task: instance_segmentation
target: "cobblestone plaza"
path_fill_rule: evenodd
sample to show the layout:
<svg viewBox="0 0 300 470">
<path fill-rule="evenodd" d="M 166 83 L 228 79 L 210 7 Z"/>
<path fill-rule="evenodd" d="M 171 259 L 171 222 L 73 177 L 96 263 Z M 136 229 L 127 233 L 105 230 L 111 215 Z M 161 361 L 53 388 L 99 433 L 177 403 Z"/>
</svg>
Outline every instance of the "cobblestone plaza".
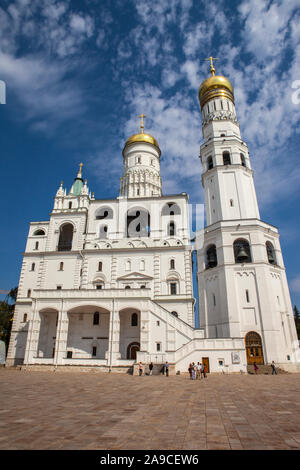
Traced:
<svg viewBox="0 0 300 470">
<path fill-rule="evenodd" d="M 132 376 L 124 374 L 108 374 L 97 372 L 77 372 L 59 371 L 55 372 L 29 371 L 1 368 L 0 373 L 0 449 L 15 450 L 35 449 L 70 450 L 140 449 L 189 450 L 220 449 L 247 450 L 300 449 L 300 374 L 268 375 L 209 375 L 206 379 L 191 381 L 188 376 Z"/>
</svg>

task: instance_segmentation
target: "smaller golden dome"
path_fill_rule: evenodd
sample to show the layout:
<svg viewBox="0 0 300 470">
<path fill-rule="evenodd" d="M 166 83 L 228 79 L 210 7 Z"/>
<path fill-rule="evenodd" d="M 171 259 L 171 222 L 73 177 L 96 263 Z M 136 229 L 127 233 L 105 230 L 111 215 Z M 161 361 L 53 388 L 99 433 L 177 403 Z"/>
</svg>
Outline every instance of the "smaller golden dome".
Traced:
<svg viewBox="0 0 300 470">
<path fill-rule="evenodd" d="M 144 133 L 144 127 L 143 120 L 146 116 L 143 114 L 139 115 L 138 117 L 141 118 L 141 132 L 138 134 L 133 135 L 127 139 L 123 150 L 123 154 L 124 156 L 124 151 L 127 146 L 133 143 L 140 142 L 144 142 L 149 143 L 157 147 L 160 155 L 161 153 L 157 140 L 152 136 L 150 134 Z"/>
<path fill-rule="evenodd" d="M 159 150 L 159 145 L 157 140 L 152 136 L 150 134 L 144 133 L 140 133 L 138 134 L 132 135 L 132 136 L 128 138 L 126 142 L 125 147 L 130 144 L 132 143 L 139 142 L 146 142 L 156 146 Z"/>
</svg>

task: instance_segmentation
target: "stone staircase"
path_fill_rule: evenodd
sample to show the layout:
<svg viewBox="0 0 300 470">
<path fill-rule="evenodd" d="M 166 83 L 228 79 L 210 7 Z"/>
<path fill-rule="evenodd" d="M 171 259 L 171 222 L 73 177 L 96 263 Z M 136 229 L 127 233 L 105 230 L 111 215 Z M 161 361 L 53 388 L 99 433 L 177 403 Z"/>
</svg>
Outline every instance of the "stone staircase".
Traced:
<svg viewBox="0 0 300 470">
<path fill-rule="evenodd" d="M 152 375 L 159 375 L 163 373 L 161 371 L 164 366 L 164 364 L 163 363 L 159 364 L 157 363 L 155 363 L 153 364 Z M 148 364 L 145 368 L 145 374 L 146 376 L 149 372 Z"/>
<path fill-rule="evenodd" d="M 258 368 L 257 375 L 272 375 L 272 370 L 271 365 L 257 365 Z M 248 364 L 247 369 L 248 374 L 252 374 L 253 375 L 255 374 L 253 365 L 249 365 Z M 277 374 L 288 374 L 288 372 L 284 370 L 277 367 L 276 368 Z"/>
</svg>

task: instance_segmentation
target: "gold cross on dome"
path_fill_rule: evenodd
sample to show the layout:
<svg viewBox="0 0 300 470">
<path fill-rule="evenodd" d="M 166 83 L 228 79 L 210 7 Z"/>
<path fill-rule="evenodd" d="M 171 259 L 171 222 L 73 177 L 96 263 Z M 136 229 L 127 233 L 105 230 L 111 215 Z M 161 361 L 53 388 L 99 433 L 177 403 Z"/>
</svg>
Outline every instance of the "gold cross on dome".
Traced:
<svg viewBox="0 0 300 470">
<path fill-rule="evenodd" d="M 80 162 L 79 167 L 78 177 L 81 177 L 82 175 L 82 169 L 83 163 L 81 163 Z"/>
<path fill-rule="evenodd" d="M 205 59 L 206 61 L 210 61 L 210 70 L 212 75 L 216 74 L 215 73 L 215 70 L 213 62 L 214 59 L 215 61 L 219 59 L 217 58 L 213 58 L 211 55 L 210 57 Z"/>
<path fill-rule="evenodd" d="M 137 117 L 141 118 L 141 133 L 143 133 L 144 126 L 143 123 L 143 118 L 147 117 L 145 116 L 147 115 L 142 114 Z"/>
</svg>

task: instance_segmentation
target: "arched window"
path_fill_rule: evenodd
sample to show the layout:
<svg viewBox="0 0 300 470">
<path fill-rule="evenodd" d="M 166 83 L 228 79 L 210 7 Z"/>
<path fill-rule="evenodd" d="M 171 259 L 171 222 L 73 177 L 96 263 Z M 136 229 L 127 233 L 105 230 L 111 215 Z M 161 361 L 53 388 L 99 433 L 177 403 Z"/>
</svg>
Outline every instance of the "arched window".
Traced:
<svg viewBox="0 0 300 470">
<path fill-rule="evenodd" d="M 174 222 L 170 222 L 168 225 L 168 231 L 167 229 L 168 235 L 169 236 L 175 236 L 176 234 L 175 224 Z"/>
<path fill-rule="evenodd" d="M 127 259 L 125 267 L 126 271 L 130 271 L 131 269 L 131 262 L 132 261 L 128 260 Z"/>
<path fill-rule="evenodd" d="M 180 215 L 181 213 L 180 207 L 175 203 L 173 202 L 169 202 L 163 206 L 161 214 L 162 216 L 166 216 Z"/>
<path fill-rule="evenodd" d="M 233 246 L 234 250 L 235 262 L 238 263 L 251 263 L 252 261 L 250 246 L 248 241 L 244 239 L 237 239 L 236 241 L 235 239 Z"/>
<path fill-rule="evenodd" d="M 109 207 L 102 207 L 98 209 L 97 210 L 95 216 L 96 220 L 111 219 L 113 218 L 113 210 Z"/>
<path fill-rule="evenodd" d="M 93 325 L 99 325 L 99 312 L 95 312 L 93 316 Z"/>
<path fill-rule="evenodd" d="M 66 223 L 60 227 L 60 233 L 58 245 L 58 251 L 71 251 L 72 247 L 73 233 L 73 225 L 69 223 Z"/>
<path fill-rule="evenodd" d="M 178 313 L 175 311 L 173 311 L 170 313 L 176 317 L 178 317 Z"/>
<path fill-rule="evenodd" d="M 133 313 L 131 317 L 131 326 L 138 326 L 138 317 L 137 313 Z"/>
<path fill-rule="evenodd" d="M 98 271 L 102 271 L 102 262 L 100 262 L 102 261 L 98 262 Z"/>
<path fill-rule="evenodd" d="M 223 165 L 230 165 L 231 163 L 230 153 L 228 151 L 224 151 L 226 152 L 223 152 Z"/>
<path fill-rule="evenodd" d="M 27 293 L 27 297 L 31 297 L 31 289 L 28 289 Z"/>
<path fill-rule="evenodd" d="M 33 235 L 36 236 L 43 236 L 45 235 L 45 231 L 40 229 L 40 230 L 35 231 Z"/>
<path fill-rule="evenodd" d="M 23 322 L 26 322 L 27 320 L 27 313 L 25 313 L 23 317 Z"/>
<path fill-rule="evenodd" d="M 126 284 L 125 289 L 131 289 L 131 286 L 127 285 Z"/>
<path fill-rule="evenodd" d="M 268 261 L 270 264 L 277 264 L 275 251 L 274 248 L 273 244 L 269 241 L 267 241 L 266 244 L 266 249 L 267 253 Z"/>
<path fill-rule="evenodd" d="M 62 262 L 60 262 L 60 266 L 59 270 L 62 271 L 64 270 L 64 263 Z"/>
<path fill-rule="evenodd" d="M 207 163 L 207 169 L 209 170 L 213 168 L 213 160 L 211 156 L 209 158 L 208 156 Z"/>
<path fill-rule="evenodd" d="M 35 263 L 32 263 L 31 267 L 31 271 L 35 271 Z"/>
<path fill-rule="evenodd" d="M 216 247 L 215 245 L 211 245 L 207 248 L 206 253 L 206 269 L 212 268 L 216 266 L 217 266 L 218 262 L 217 261 L 217 256 Z"/>
<path fill-rule="evenodd" d="M 108 227 L 106 225 L 102 225 L 100 228 L 100 239 L 106 239 L 107 237 Z"/>
<path fill-rule="evenodd" d="M 170 261 L 170 269 L 175 269 L 175 261 L 176 260 L 172 259 Z"/>
<path fill-rule="evenodd" d="M 248 165 L 246 165 L 246 161 L 245 157 L 241 152 L 240 156 L 241 160 L 241 165 L 245 167 Z"/>
<path fill-rule="evenodd" d="M 97 282 L 96 281 L 95 286 L 97 290 L 101 290 L 104 289 L 104 282 L 100 281 L 101 282 Z"/>
<path fill-rule="evenodd" d="M 150 237 L 150 213 L 145 209 L 139 209 L 133 208 L 127 211 L 127 237 Z"/>
<path fill-rule="evenodd" d="M 73 208 L 72 207 L 72 202 L 69 202 L 69 209 Z"/>
</svg>

